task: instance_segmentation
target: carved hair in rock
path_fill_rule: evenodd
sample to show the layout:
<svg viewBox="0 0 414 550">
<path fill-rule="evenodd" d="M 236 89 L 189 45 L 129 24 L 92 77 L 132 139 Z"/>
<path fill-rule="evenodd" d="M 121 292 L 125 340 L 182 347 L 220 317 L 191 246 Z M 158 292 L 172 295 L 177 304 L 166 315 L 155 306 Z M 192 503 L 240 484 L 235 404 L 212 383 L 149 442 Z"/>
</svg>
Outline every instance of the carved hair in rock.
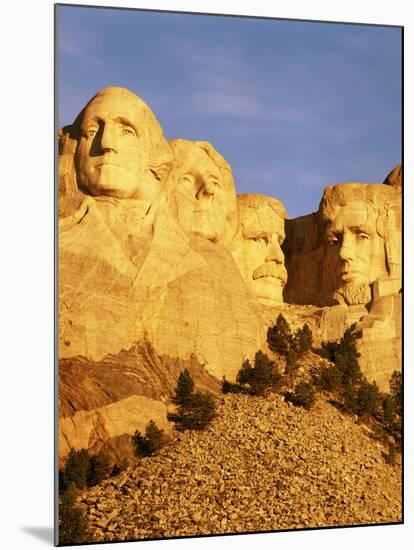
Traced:
<svg viewBox="0 0 414 550">
<path fill-rule="evenodd" d="M 257 210 L 262 208 L 267 207 L 271 208 L 277 216 L 283 219 L 287 219 L 287 213 L 283 203 L 276 199 L 275 198 L 259 194 L 239 194 L 237 198 L 239 213 L 240 225 L 243 232 L 245 228 L 243 218 L 240 213 L 243 209 L 248 209 Z"/>
</svg>

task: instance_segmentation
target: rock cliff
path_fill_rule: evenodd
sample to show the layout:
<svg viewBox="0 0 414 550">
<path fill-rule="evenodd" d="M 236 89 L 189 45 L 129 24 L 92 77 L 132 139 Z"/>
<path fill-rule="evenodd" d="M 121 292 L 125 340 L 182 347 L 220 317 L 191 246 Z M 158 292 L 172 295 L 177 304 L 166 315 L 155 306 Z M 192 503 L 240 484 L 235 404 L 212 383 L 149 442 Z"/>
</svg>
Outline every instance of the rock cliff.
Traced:
<svg viewBox="0 0 414 550">
<path fill-rule="evenodd" d="M 142 430 L 151 418 L 168 431 L 166 412 L 179 372 L 188 365 L 199 387 L 216 393 L 223 376 L 233 381 L 244 359 L 252 359 L 259 348 L 266 352 L 266 330 L 281 311 L 295 330 L 307 322 L 313 331 L 315 342 L 339 340 L 347 326 L 357 323 L 363 373 L 386 389 L 390 374 L 401 367 L 401 167 L 394 170 L 382 184 L 346 183 L 325 188 L 318 211 L 295 219 L 286 219 L 286 210 L 276 198 L 252 194 L 237 195 L 230 165 L 209 142 L 176 139 L 167 141 L 153 112 L 139 97 L 126 89 L 106 87 L 89 101 L 73 123 L 59 132 L 58 196 L 59 200 L 59 456 L 63 459 L 71 447 L 95 450 L 105 446 L 117 457 L 126 452 L 128 436 L 138 429 Z"/>
</svg>

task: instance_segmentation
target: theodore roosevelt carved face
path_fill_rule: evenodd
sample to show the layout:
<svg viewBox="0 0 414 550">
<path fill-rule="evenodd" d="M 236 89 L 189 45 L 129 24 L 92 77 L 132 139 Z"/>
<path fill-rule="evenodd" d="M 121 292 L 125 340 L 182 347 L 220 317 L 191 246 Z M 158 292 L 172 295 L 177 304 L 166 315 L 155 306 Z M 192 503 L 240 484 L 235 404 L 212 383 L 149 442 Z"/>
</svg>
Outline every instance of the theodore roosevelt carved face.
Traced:
<svg viewBox="0 0 414 550">
<path fill-rule="evenodd" d="M 283 288 L 287 280 L 287 274 L 284 264 L 284 256 L 281 246 L 285 238 L 284 222 L 286 214 L 283 204 L 273 198 L 255 194 L 242 194 L 237 196 L 239 212 L 240 233 L 234 244 L 233 254 L 246 282 L 260 302 L 266 305 L 275 305 L 283 302 Z"/>
</svg>

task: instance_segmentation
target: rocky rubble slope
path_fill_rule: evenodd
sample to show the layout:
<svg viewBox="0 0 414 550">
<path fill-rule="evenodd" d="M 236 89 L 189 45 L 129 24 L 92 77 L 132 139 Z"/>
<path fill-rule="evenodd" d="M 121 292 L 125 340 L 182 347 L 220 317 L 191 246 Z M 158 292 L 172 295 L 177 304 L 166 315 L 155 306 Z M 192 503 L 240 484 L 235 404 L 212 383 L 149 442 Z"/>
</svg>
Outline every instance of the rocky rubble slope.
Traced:
<svg viewBox="0 0 414 550">
<path fill-rule="evenodd" d="M 387 448 L 369 437 L 368 429 L 350 416 L 344 416 L 321 397 L 310 412 L 284 402 L 282 396 L 274 395 L 265 399 L 229 394 L 220 399 L 217 417 L 206 431 L 177 433 L 174 441 L 156 456 L 140 459 L 135 466 L 83 493 L 79 499 L 88 510 L 88 518 L 96 541 L 138 539 L 195 535 L 277 530 L 363 524 L 375 524 L 401 521 L 401 474 L 400 455 L 395 464 L 388 464 L 384 458 Z"/>
</svg>

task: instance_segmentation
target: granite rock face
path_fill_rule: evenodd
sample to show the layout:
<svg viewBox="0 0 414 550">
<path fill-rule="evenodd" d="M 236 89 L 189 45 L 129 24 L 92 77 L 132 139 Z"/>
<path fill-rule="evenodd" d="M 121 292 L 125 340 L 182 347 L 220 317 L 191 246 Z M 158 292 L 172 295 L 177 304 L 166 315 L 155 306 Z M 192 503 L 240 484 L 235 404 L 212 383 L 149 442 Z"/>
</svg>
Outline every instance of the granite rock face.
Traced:
<svg viewBox="0 0 414 550">
<path fill-rule="evenodd" d="M 401 164 L 398 164 L 387 176 L 383 182 L 384 184 L 402 188 L 403 173 L 402 166 Z"/>
<path fill-rule="evenodd" d="M 385 385 L 387 376 L 400 367 L 401 340 L 401 187 L 392 176 L 387 185 L 345 183 L 325 189 L 318 212 L 290 220 L 282 204 L 274 198 L 251 194 L 237 195 L 230 165 L 212 145 L 204 141 L 166 140 L 154 114 L 143 101 L 127 89 L 111 87 L 100 91 L 90 100 L 72 124 L 59 132 L 58 188 L 59 192 L 59 326 L 60 458 L 64 458 L 71 447 L 97 450 L 105 446 L 117 461 L 122 452 L 127 455 L 129 437 L 137 429 L 143 430 L 150 419 L 168 430 L 166 414 L 179 373 L 188 365 L 199 388 L 217 393 L 222 376 L 233 381 L 244 359 L 252 359 L 259 348 L 267 352 L 266 330 L 281 311 L 295 329 L 308 322 L 314 333 L 315 342 L 339 339 L 350 324 L 359 322 L 361 363 L 366 375 Z"/>
<path fill-rule="evenodd" d="M 61 360 L 59 368 L 59 457 L 62 462 L 72 446 L 76 449 L 89 448 L 93 453 L 104 449 L 114 463 L 120 464 L 135 459 L 130 437 L 137 429 L 143 433 L 148 422 L 152 419 L 168 435 L 171 431 L 171 425 L 167 419 L 168 406 L 171 401 L 180 372 L 187 367 L 199 390 L 219 394 L 220 385 L 217 379 L 207 373 L 193 354 L 187 359 L 159 355 L 148 341 L 142 340 L 128 350 L 122 350 L 114 355 L 109 354 L 99 361 L 89 360 L 83 357 L 75 357 Z"/>
</svg>

